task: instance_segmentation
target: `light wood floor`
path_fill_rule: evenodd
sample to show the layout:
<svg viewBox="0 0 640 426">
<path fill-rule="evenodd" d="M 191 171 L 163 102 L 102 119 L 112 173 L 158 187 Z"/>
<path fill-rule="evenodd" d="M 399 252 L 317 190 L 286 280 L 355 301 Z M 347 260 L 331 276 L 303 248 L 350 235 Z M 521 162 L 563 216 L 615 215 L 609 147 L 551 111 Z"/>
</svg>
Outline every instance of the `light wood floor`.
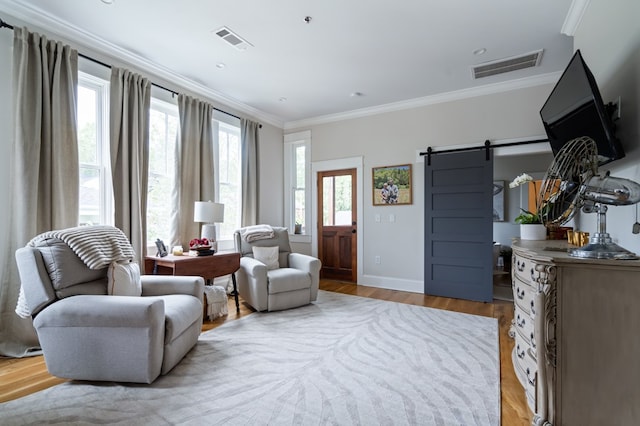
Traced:
<svg viewBox="0 0 640 426">
<path fill-rule="evenodd" d="M 513 306 L 511 302 L 495 300 L 494 303 L 483 303 L 423 295 L 419 294 L 361 286 L 335 281 L 321 280 L 320 289 L 341 293 L 429 307 L 497 318 L 499 325 L 501 376 L 501 412 L 502 426 L 517 426 L 530 424 L 532 415 L 527 407 L 523 390 L 514 373 L 511 361 L 511 353 L 514 343 L 508 336 L 509 327 L 513 318 Z M 61 383 L 66 380 L 53 377 L 47 373 L 46 367 L 42 356 L 13 359 L 0 358 L 0 403 L 16 399 Z M 229 304 L 229 315 L 203 324 L 203 331 L 212 329 L 224 323 L 252 313 L 253 311 L 249 306 L 241 302 L 240 312 L 236 313 L 234 301 L 230 297 Z"/>
</svg>

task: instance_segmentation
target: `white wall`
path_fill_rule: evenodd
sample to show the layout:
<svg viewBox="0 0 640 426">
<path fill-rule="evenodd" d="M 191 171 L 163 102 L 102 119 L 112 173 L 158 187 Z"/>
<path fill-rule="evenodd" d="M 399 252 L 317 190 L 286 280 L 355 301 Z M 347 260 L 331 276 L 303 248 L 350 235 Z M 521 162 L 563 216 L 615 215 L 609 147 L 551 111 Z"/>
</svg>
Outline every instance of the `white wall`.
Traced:
<svg viewBox="0 0 640 426">
<path fill-rule="evenodd" d="M 260 188 L 259 203 L 259 223 L 264 223 L 276 226 L 284 226 L 284 155 L 283 130 L 264 123 L 263 127 L 260 132 L 259 161 L 259 184 Z"/>
<path fill-rule="evenodd" d="M 640 182 L 640 26 L 637 21 L 640 14 L 640 2 L 636 0 L 614 0 L 605 2 L 599 1 L 591 1 L 575 34 L 574 47 L 580 49 L 598 84 L 604 102 L 614 101 L 617 97 L 621 97 L 621 118 L 616 122 L 617 132 L 626 153 L 626 158 L 604 165 L 603 170 L 610 170 L 612 175 L 631 179 Z M 640 235 L 632 234 L 632 225 L 635 221 L 636 206 L 610 207 L 607 214 L 607 223 L 608 231 L 616 243 L 640 255 Z M 581 230 L 593 233 L 596 229 L 596 219 L 594 214 L 581 214 L 577 222 Z"/>
<path fill-rule="evenodd" d="M 423 292 L 424 201 L 424 164 L 422 160 L 416 162 L 416 151 L 432 147 L 467 144 L 482 144 L 486 139 L 495 140 L 537 136 L 545 134 L 538 112 L 552 88 L 551 84 L 530 88 L 460 100 L 368 117 L 311 126 L 312 138 L 312 162 L 359 156 L 364 156 L 364 220 L 359 225 L 359 231 L 364 236 L 363 253 L 363 279 L 360 284 Z M 403 164 L 413 164 L 413 204 L 406 206 L 372 206 L 372 194 L 371 171 L 372 167 Z M 380 256 L 381 264 L 375 264 L 374 256 Z M 376 214 L 381 216 L 381 222 L 374 221 Z M 290 129 L 288 133 L 309 129 Z M 395 217 L 395 223 L 389 220 L 392 213 Z M 505 180 L 514 178 L 505 176 L 500 178 Z"/>
</svg>

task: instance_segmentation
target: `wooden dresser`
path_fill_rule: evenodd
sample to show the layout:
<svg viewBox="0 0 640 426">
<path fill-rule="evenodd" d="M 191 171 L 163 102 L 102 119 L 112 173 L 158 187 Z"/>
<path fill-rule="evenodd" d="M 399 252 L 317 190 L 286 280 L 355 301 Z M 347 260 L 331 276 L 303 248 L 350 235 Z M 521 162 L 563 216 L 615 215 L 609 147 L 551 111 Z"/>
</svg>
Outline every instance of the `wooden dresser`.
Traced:
<svg viewBox="0 0 640 426">
<path fill-rule="evenodd" d="M 511 335 L 515 340 L 512 360 L 515 372 L 524 389 L 528 404 L 534 414 L 533 425 L 640 425 L 640 261 L 584 259 L 569 257 L 566 251 L 568 244 L 563 241 L 536 241 L 514 240 L 513 245 L 512 283 L 515 309 Z"/>
</svg>

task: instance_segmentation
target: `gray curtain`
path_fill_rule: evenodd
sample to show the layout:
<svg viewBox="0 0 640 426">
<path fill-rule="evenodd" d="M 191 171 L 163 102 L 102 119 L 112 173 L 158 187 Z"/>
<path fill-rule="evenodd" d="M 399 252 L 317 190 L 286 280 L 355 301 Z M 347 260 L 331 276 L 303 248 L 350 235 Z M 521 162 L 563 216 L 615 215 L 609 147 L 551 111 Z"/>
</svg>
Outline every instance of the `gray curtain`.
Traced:
<svg viewBox="0 0 640 426">
<path fill-rule="evenodd" d="M 248 226 L 257 224 L 259 215 L 258 196 L 259 192 L 258 175 L 259 177 L 258 160 L 259 128 L 259 123 L 254 122 L 246 119 L 241 119 L 241 164 L 242 186 L 242 211 L 241 226 Z"/>
<path fill-rule="evenodd" d="M 176 146 L 176 176 L 172 202 L 173 208 L 171 245 L 181 245 L 187 250 L 190 239 L 200 237 L 200 224 L 193 221 L 194 205 L 195 201 L 214 201 L 215 189 L 214 181 L 213 136 L 212 122 L 213 112 L 213 106 L 207 103 L 180 93 L 178 100 L 180 129 L 178 134 Z"/>
<path fill-rule="evenodd" d="M 76 114 L 77 96 L 77 52 L 69 47 L 23 28 L 15 28 L 14 33 L 13 59 L 14 117 L 11 182 L 11 200 L 5 200 L 9 213 L 9 240 L 4 242 L 0 286 L 0 354 L 17 357 L 28 355 L 38 348 L 39 344 L 30 319 L 21 319 L 14 312 L 19 292 L 20 284 L 14 257 L 15 249 L 24 246 L 33 236 L 48 230 L 77 226 L 79 203 L 79 173 Z"/>
<path fill-rule="evenodd" d="M 114 222 L 116 227 L 120 228 L 129 239 L 136 253 L 138 263 L 144 268 L 144 257 L 146 253 L 146 224 L 149 154 L 149 124 L 151 89 L 151 84 L 146 78 L 126 70 L 114 67 L 111 74 L 110 97 L 110 154 L 114 195 Z"/>
</svg>

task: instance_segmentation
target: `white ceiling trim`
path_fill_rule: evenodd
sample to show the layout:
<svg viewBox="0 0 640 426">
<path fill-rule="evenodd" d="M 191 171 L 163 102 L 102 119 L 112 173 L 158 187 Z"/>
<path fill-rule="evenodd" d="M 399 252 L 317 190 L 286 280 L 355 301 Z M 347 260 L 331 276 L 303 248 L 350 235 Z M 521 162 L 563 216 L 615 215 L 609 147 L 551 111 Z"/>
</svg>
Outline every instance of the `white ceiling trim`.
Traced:
<svg viewBox="0 0 640 426">
<path fill-rule="evenodd" d="M 171 82 L 178 86 L 209 98 L 226 106 L 256 118 L 261 121 L 282 128 L 284 123 L 281 119 L 240 102 L 223 94 L 213 90 L 206 86 L 180 75 L 161 65 L 143 58 L 138 55 L 87 32 L 62 20 L 54 19 L 48 16 L 41 10 L 34 7 L 18 4 L 14 1 L 0 0 L 0 6 L 3 12 L 11 15 L 16 18 L 39 27 L 48 32 L 63 37 L 88 49 L 117 59 Z M 4 18 L 6 22 L 9 18 Z"/>
<path fill-rule="evenodd" d="M 548 84 L 555 84 L 561 76 L 562 72 L 555 72 L 546 74 L 518 79 L 505 82 L 491 84 L 414 99 L 372 107 L 349 111 L 343 113 L 333 114 L 302 120 L 287 122 L 283 125 L 285 130 L 306 127 L 344 120 L 359 118 L 390 112 L 399 111 L 427 106 L 441 103 L 465 99 L 536 86 Z"/>
<path fill-rule="evenodd" d="M 574 36 L 576 31 L 580 24 L 585 12 L 589 5 L 590 0 L 573 0 L 561 29 L 561 33 L 570 36 Z"/>
</svg>

